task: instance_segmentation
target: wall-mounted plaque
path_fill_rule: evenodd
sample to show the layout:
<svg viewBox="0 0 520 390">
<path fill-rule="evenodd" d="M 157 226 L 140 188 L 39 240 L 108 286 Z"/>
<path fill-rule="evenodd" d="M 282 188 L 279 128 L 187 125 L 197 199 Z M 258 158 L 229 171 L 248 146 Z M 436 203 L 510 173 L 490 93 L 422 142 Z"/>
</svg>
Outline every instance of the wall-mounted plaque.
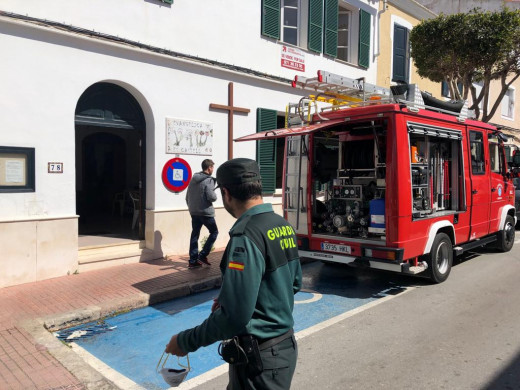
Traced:
<svg viewBox="0 0 520 390">
<path fill-rule="evenodd" d="M 0 192 L 35 192 L 35 148 L 11 147 L 0 146 Z"/>
<path fill-rule="evenodd" d="M 213 153 L 213 124 L 209 122 L 196 121 L 192 120 L 173 118 L 166 118 L 166 153 L 171 154 L 181 154 L 204 155 L 211 156 Z"/>
<path fill-rule="evenodd" d="M 63 163 L 61 162 L 48 162 L 48 173 L 63 173 Z"/>
</svg>

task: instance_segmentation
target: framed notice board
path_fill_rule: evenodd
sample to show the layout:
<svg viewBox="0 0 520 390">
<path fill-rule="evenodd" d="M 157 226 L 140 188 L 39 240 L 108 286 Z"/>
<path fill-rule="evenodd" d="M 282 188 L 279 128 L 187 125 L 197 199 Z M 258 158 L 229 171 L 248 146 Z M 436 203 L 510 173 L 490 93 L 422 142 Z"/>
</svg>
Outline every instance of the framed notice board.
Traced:
<svg viewBox="0 0 520 390">
<path fill-rule="evenodd" d="M 35 192 L 35 148 L 0 146 L 0 192 Z"/>
</svg>

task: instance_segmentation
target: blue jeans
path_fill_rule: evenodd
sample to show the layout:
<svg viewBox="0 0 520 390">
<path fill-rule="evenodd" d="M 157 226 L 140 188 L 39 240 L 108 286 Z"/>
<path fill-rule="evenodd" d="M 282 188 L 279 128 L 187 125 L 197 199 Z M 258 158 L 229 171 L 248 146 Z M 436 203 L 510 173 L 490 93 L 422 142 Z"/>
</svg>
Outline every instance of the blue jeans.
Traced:
<svg viewBox="0 0 520 390">
<path fill-rule="evenodd" d="M 213 245 L 217 238 L 218 234 L 218 230 L 215 219 L 214 217 L 200 216 L 196 216 L 192 215 L 192 231 L 190 241 L 190 250 L 189 248 L 190 263 L 196 262 L 199 258 L 203 258 L 207 256 L 210 252 Z M 198 242 L 201 228 L 203 225 L 207 228 L 210 234 L 204 245 L 202 249 L 199 254 L 198 247 Z"/>
</svg>

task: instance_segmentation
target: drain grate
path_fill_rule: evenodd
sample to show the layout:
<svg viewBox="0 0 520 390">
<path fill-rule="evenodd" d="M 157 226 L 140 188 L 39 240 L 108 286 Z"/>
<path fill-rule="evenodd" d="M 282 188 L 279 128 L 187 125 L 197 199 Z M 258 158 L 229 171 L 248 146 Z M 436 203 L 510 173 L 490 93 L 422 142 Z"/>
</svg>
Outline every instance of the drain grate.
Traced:
<svg viewBox="0 0 520 390">
<path fill-rule="evenodd" d="M 110 326 L 103 322 L 92 326 L 84 327 L 79 327 L 67 329 L 57 332 L 55 332 L 55 336 L 59 339 L 65 342 L 72 342 L 80 339 L 84 339 L 95 335 L 105 333 L 113 330 L 117 328 L 117 326 Z"/>
</svg>

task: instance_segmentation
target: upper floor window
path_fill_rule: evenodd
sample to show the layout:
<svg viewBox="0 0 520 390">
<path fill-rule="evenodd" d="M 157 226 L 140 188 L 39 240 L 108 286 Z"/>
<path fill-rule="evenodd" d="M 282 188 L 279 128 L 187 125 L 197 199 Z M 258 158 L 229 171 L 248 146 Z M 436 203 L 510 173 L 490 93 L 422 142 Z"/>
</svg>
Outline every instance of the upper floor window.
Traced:
<svg viewBox="0 0 520 390">
<path fill-rule="evenodd" d="M 338 37 L 337 58 L 344 61 L 349 62 L 351 61 L 351 41 L 352 11 L 345 8 L 340 7 L 338 15 Z"/>
<path fill-rule="evenodd" d="M 288 44 L 303 47 L 309 50 L 348 62 L 355 63 L 364 68 L 368 68 L 370 63 L 371 20 L 371 14 L 363 9 L 356 8 L 342 0 L 262 0 L 262 35 L 276 39 Z"/>
<path fill-rule="evenodd" d="M 451 95 L 448 83 L 444 80 L 443 80 L 441 84 L 441 96 L 449 98 L 454 99 Z M 462 83 L 457 83 L 457 87 L 459 91 L 460 94 L 462 94 L 463 88 Z"/>
<path fill-rule="evenodd" d="M 393 40 L 393 58 L 392 81 L 400 81 L 409 82 L 409 66 L 410 56 L 409 33 L 409 29 L 400 25 L 396 24 L 394 25 Z"/>
<path fill-rule="evenodd" d="M 508 90 L 502 99 L 501 108 L 502 117 L 509 119 L 513 119 L 514 117 L 514 89 L 510 88 Z"/>
<path fill-rule="evenodd" d="M 299 9 L 300 7 L 299 0 L 282 0 L 282 21 L 283 25 L 282 32 L 282 41 L 294 45 L 298 45 Z"/>
<path fill-rule="evenodd" d="M 477 82 L 479 83 L 474 83 L 473 86 L 475 87 L 476 97 L 479 98 L 477 97 L 481 94 L 483 87 L 483 82 Z M 480 111 L 482 111 L 484 107 L 484 99 L 482 99 L 478 105 Z"/>
</svg>

